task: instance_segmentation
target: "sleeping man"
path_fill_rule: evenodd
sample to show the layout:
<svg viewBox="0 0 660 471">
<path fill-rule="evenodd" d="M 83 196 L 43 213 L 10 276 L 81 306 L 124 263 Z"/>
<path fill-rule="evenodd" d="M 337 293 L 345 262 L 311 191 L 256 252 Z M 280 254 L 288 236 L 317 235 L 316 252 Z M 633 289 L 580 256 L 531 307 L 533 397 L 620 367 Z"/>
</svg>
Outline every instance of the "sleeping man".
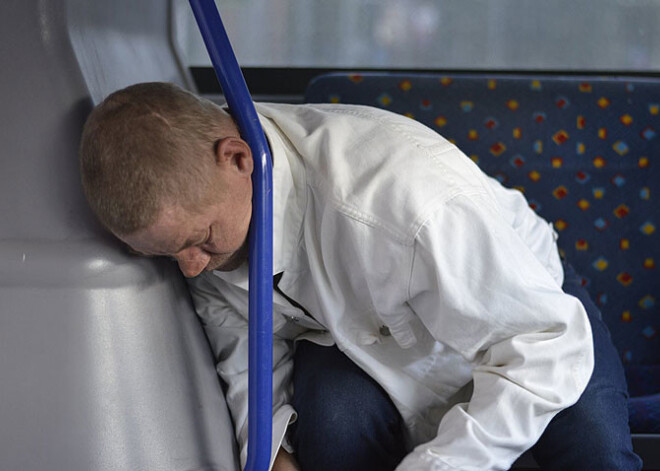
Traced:
<svg viewBox="0 0 660 471">
<path fill-rule="evenodd" d="M 628 421 L 626 384 L 620 362 L 599 313 L 570 266 L 559 258 L 553 227 L 535 214 L 518 191 L 506 189 L 485 174 L 453 145 L 415 120 L 367 107 L 340 105 L 256 105 L 272 153 L 274 214 L 273 469 L 314 471 L 417 470 L 507 470 L 521 453 L 530 448 L 544 470 L 639 470 L 642 464 L 632 450 Z M 94 110 L 85 125 L 80 151 L 82 180 L 87 200 L 105 228 L 142 255 L 173 257 L 188 280 L 196 310 L 209 338 L 232 417 L 244 464 L 247 446 L 248 269 L 246 248 L 251 212 L 253 158 L 229 113 L 218 106 L 168 83 L 145 83 L 115 92 Z"/>
</svg>

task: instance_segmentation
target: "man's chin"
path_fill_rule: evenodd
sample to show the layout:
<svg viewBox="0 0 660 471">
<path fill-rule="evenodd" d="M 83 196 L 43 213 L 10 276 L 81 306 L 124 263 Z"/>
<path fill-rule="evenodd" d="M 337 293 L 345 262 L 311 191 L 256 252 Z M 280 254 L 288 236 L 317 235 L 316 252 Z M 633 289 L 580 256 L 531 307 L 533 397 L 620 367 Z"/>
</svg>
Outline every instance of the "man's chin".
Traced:
<svg viewBox="0 0 660 471">
<path fill-rule="evenodd" d="M 204 271 L 214 271 L 214 270 L 226 272 L 235 270 L 240 267 L 243 263 L 245 259 L 239 256 L 239 252 L 236 252 L 226 259 L 216 261 L 212 259 L 207 266 Z"/>
<path fill-rule="evenodd" d="M 204 271 L 211 271 L 216 270 L 226 272 L 238 269 L 248 258 L 249 252 L 247 238 L 246 239 L 240 248 L 228 256 L 226 255 L 220 255 L 212 256 Z"/>
</svg>

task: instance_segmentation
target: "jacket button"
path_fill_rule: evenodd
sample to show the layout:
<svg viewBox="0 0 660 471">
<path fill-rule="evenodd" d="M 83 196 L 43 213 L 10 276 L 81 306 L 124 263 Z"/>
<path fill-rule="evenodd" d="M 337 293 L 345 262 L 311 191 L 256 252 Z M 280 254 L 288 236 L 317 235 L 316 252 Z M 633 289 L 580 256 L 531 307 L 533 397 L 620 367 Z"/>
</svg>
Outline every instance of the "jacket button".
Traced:
<svg viewBox="0 0 660 471">
<path fill-rule="evenodd" d="M 384 325 L 380 327 L 379 332 L 382 336 L 390 336 L 391 334 L 390 329 L 385 325 Z"/>
</svg>

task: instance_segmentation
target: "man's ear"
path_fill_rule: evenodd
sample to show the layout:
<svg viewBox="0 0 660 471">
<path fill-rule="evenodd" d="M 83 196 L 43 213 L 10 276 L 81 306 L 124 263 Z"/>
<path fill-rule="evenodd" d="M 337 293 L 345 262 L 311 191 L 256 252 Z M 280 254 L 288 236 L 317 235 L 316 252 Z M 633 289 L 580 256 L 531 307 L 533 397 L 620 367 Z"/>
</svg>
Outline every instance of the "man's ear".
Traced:
<svg viewBox="0 0 660 471">
<path fill-rule="evenodd" d="M 215 148 L 216 164 L 223 166 L 227 165 L 246 175 L 251 176 L 254 165 L 251 150 L 248 144 L 242 139 L 235 137 L 226 137 L 217 141 Z"/>
</svg>

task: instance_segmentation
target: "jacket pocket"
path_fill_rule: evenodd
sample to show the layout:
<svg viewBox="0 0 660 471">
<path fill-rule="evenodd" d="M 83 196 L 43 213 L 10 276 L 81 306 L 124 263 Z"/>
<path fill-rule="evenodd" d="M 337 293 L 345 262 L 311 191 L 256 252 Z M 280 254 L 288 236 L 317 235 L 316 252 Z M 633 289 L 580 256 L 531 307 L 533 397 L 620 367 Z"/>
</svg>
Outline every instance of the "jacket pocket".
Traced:
<svg viewBox="0 0 660 471">
<path fill-rule="evenodd" d="M 378 313 L 378 316 L 384 324 L 380 331 L 381 335 L 391 335 L 400 347 L 404 349 L 410 348 L 416 344 L 418 340 L 411 323 L 415 315 L 413 311 L 409 308 L 405 308 L 400 311 L 389 313 Z"/>
</svg>

